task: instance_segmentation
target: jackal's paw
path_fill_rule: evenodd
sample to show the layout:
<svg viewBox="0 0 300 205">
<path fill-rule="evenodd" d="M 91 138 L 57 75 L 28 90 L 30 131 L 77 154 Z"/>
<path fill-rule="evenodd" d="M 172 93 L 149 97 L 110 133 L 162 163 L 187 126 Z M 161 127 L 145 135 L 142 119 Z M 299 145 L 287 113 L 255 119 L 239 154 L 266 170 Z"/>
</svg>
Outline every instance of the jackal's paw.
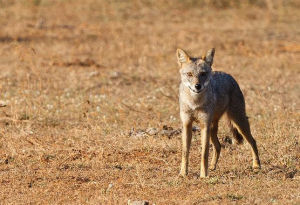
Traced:
<svg viewBox="0 0 300 205">
<path fill-rule="evenodd" d="M 254 163 L 252 167 L 254 169 L 252 170 L 257 170 L 261 169 L 261 167 L 259 163 Z"/>
<path fill-rule="evenodd" d="M 207 175 L 200 175 L 200 178 L 205 179 L 205 178 L 209 178 L 209 176 Z"/>
<path fill-rule="evenodd" d="M 252 168 L 254 172 L 259 172 L 261 168 L 261 166 L 259 165 L 253 165 L 253 167 Z"/>
<path fill-rule="evenodd" d="M 187 176 L 187 172 L 182 172 L 182 170 L 179 174 L 179 177 L 186 177 Z"/>
<path fill-rule="evenodd" d="M 207 172 L 200 172 L 200 178 L 208 178 L 208 176 Z"/>
<path fill-rule="evenodd" d="M 188 172 L 188 170 L 187 166 L 181 166 L 179 175 L 183 177 L 187 176 Z"/>
<path fill-rule="evenodd" d="M 210 171 L 212 171 L 216 170 L 216 165 L 212 165 L 209 167 Z"/>
</svg>

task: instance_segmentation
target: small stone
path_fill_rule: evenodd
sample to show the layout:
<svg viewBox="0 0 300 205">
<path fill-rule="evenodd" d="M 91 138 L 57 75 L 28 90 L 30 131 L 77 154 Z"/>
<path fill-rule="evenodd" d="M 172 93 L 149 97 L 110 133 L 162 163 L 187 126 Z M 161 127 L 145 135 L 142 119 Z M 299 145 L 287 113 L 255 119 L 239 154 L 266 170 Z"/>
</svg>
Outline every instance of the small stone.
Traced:
<svg viewBox="0 0 300 205">
<path fill-rule="evenodd" d="M 158 129 L 156 128 L 149 128 L 145 131 L 150 135 L 156 135 L 158 133 Z"/>
<path fill-rule="evenodd" d="M 163 127 L 161 131 L 160 132 L 161 135 L 169 137 L 173 134 L 173 128 L 166 125 L 163 125 Z"/>
<path fill-rule="evenodd" d="M 161 135 L 170 137 L 173 133 L 173 130 L 162 130 L 160 133 Z"/>
<path fill-rule="evenodd" d="M 95 71 L 88 73 L 88 76 L 89 78 L 94 77 L 99 75 L 99 72 L 98 71 Z"/>
<path fill-rule="evenodd" d="M 113 185 L 111 182 L 108 186 L 108 189 L 107 187 L 106 192 L 108 192 L 112 189 Z"/>
<path fill-rule="evenodd" d="M 142 131 L 137 131 L 134 136 L 134 137 L 139 138 L 146 137 L 147 136 L 146 132 L 141 130 Z"/>
<path fill-rule="evenodd" d="M 6 107 L 7 105 L 8 104 L 4 101 L 0 100 L 0 107 Z"/>
<path fill-rule="evenodd" d="M 128 133 L 129 136 L 131 136 L 135 133 L 135 129 L 133 128 L 132 127 Z"/>
<path fill-rule="evenodd" d="M 176 129 L 175 131 L 172 127 L 171 129 L 164 129 L 160 131 L 160 135 L 165 136 L 167 136 L 169 139 L 173 136 L 177 135 L 181 133 L 181 129 Z"/>
<path fill-rule="evenodd" d="M 110 73 L 110 78 L 113 79 L 118 79 L 122 74 L 122 73 L 115 71 L 114 71 Z"/>
<path fill-rule="evenodd" d="M 163 130 L 173 130 L 173 128 L 166 125 L 163 125 Z"/>
<path fill-rule="evenodd" d="M 140 201 L 134 201 L 128 200 L 128 205 L 149 205 L 149 202 L 144 200 Z"/>
<path fill-rule="evenodd" d="M 134 138 L 138 138 L 147 137 L 148 135 L 144 130 L 140 129 L 135 130 L 133 127 L 129 132 L 128 135 Z"/>
<path fill-rule="evenodd" d="M 172 134 L 176 135 L 179 135 L 181 133 L 181 129 L 180 128 L 173 131 L 175 132 Z"/>
<path fill-rule="evenodd" d="M 285 179 L 292 178 L 290 179 L 294 178 L 295 174 L 296 176 L 297 171 L 295 170 L 288 172 L 285 174 Z"/>
</svg>

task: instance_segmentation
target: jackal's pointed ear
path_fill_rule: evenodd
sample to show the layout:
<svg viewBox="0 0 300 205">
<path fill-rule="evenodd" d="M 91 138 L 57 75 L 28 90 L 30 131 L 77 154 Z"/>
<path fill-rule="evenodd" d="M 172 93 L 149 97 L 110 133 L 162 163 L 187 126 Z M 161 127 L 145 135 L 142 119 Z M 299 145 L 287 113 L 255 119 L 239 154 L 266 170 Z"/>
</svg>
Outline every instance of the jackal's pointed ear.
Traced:
<svg viewBox="0 0 300 205">
<path fill-rule="evenodd" d="M 207 63 L 211 66 L 213 64 L 213 60 L 215 52 L 215 48 L 213 48 L 209 50 L 208 51 L 205 57 L 206 64 Z"/>
<path fill-rule="evenodd" d="M 176 56 L 177 56 L 178 63 L 180 66 L 184 63 L 188 63 L 190 60 L 190 58 L 188 54 L 183 50 L 178 48 L 176 52 Z"/>
</svg>

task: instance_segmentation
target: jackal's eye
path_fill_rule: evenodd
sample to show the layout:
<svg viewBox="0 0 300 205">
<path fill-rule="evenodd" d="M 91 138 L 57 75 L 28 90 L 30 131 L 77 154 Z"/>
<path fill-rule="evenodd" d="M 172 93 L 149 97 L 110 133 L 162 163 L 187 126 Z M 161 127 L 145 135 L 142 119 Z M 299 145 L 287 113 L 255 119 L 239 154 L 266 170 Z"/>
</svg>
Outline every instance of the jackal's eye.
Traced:
<svg viewBox="0 0 300 205">
<path fill-rule="evenodd" d="M 192 72 L 188 72 L 187 75 L 187 76 L 192 77 L 193 75 L 193 73 Z"/>
</svg>

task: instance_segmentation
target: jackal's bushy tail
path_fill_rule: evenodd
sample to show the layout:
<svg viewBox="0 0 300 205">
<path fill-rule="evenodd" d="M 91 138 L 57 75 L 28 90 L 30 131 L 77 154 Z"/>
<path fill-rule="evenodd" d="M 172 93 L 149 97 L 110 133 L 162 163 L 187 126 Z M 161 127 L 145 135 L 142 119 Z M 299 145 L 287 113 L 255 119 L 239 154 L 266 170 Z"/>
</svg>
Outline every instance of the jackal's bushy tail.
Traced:
<svg viewBox="0 0 300 205">
<path fill-rule="evenodd" d="M 244 141 L 243 137 L 233 125 L 229 119 L 229 126 L 234 138 L 236 142 L 236 144 L 243 144 L 243 139 Z"/>
</svg>

